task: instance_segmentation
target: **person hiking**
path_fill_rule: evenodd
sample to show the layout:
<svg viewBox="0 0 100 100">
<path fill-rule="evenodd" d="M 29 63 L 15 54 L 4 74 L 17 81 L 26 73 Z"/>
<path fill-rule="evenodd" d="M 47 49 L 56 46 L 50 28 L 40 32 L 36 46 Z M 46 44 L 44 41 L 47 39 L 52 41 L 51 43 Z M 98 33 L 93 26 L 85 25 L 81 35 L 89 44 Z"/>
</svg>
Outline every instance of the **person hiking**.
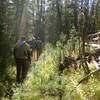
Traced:
<svg viewBox="0 0 100 100">
<path fill-rule="evenodd" d="M 29 40 L 28 44 L 29 43 L 31 50 L 31 58 L 32 62 L 36 61 L 37 59 L 37 47 L 36 38 L 34 36 Z"/>
<path fill-rule="evenodd" d="M 28 71 L 29 65 L 31 61 L 30 54 L 30 48 L 28 44 L 25 40 L 25 37 L 23 36 L 22 35 L 21 40 L 18 40 L 14 49 L 14 56 L 17 67 L 16 70 L 17 68 L 17 76 L 16 74 L 17 81 L 18 83 L 23 82 L 23 81 L 26 77 Z"/>
<path fill-rule="evenodd" d="M 42 52 L 43 47 L 43 43 L 41 39 L 39 38 L 41 37 L 37 37 L 36 44 L 37 42 L 37 55 L 38 59 L 39 57 Z"/>
</svg>

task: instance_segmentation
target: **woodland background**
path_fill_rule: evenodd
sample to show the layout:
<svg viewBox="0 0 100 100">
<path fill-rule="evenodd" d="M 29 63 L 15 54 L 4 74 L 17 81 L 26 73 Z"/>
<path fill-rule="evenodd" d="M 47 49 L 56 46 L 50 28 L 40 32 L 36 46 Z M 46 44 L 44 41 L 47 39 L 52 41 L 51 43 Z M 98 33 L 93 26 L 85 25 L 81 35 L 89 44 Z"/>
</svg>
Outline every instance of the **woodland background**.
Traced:
<svg viewBox="0 0 100 100">
<path fill-rule="evenodd" d="M 50 57 L 52 66 L 56 66 L 55 67 L 49 67 L 54 71 L 48 74 L 50 75 L 53 73 L 57 74 L 57 75 L 53 75 L 56 77 L 58 75 L 56 70 L 58 69 L 54 69 L 57 65 L 55 65 L 55 62 L 58 63 L 56 60 L 59 61 L 57 57 L 59 56 L 60 49 L 59 48 L 60 43 L 56 41 L 60 41 L 60 37 L 63 36 L 65 37 L 65 41 L 63 45 L 65 44 L 66 52 L 64 53 L 71 56 L 74 55 L 74 56 L 79 55 L 83 52 L 85 52 L 84 45 L 85 45 L 85 41 L 88 41 L 88 35 L 90 35 L 100 31 L 100 0 L 0 0 L 0 94 L 1 98 L 4 97 L 8 97 L 12 93 L 7 92 L 12 86 L 12 85 L 15 81 L 15 68 L 13 54 L 13 48 L 16 42 L 16 40 L 19 36 L 24 35 L 26 36 L 28 41 L 32 36 L 39 36 L 44 43 L 45 44 L 47 44 L 47 48 L 48 48 L 52 51 L 48 51 L 48 49 L 44 50 L 44 52 L 41 57 L 41 59 L 46 59 L 44 58 L 48 56 Z M 37 97 L 34 100 L 57 100 L 57 94 L 59 98 L 59 94 L 56 89 L 62 88 L 58 86 L 57 88 L 54 86 L 52 91 L 55 91 L 56 95 L 54 99 L 50 99 L 52 96 L 53 98 L 50 88 L 48 89 L 50 92 L 50 98 L 48 98 L 49 93 L 48 91 L 47 94 L 39 97 L 38 92 L 35 96 L 35 94 L 29 97 L 31 98 L 25 99 L 27 96 L 25 98 L 21 99 L 24 96 L 22 96 L 18 99 L 16 95 L 18 95 L 19 94 L 15 94 L 14 100 L 33 100 L 32 97 L 34 98 Z M 92 95 L 91 93 L 86 95 L 88 99 L 83 99 L 86 100 L 98 100 L 100 99 L 100 95 L 98 94 L 100 90 L 98 90 L 98 92 Z M 41 69 L 39 66 L 43 60 L 41 60 L 35 65 L 34 64 L 31 66 L 37 66 Z M 67 96 L 66 97 L 67 92 L 66 91 L 62 100 L 65 100 Z M 96 96 L 97 93 L 97 99 L 92 99 L 88 97 L 91 97 Z M 34 72 L 32 73 L 36 73 L 35 71 L 40 71 L 35 67 L 34 68 Z M 76 96 L 71 96 L 69 93 L 70 97 L 69 99 L 66 100 L 72 100 L 71 98 L 73 98 Z M 43 90 L 42 86 L 42 82 L 40 87 L 41 91 Z M 50 56 L 45 53 L 50 52 L 51 52 Z M 50 70 L 48 66 L 48 69 L 43 69 L 45 74 L 45 70 Z M 54 83 L 52 83 L 47 86 L 53 86 Z M 55 83 L 55 78 L 52 78 L 53 82 Z M 63 81 L 65 80 L 63 75 L 62 77 Z M 55 48 L 57 47 L 56 51 L 52 49 Z M 95 83 L 99 82 L 98 78 Z M 61 87 L 66 85 L 62 84 Z M 38 83 L 34 84 L 38 86 Z M 15 88 L 16 91 L 18 92 L 19 91 Z M 44 91 L 44 95 L 46 92 L 47 91 Z M 50 43 L 48 47 L 48 42 Z M 60 83 L 57 80 L 56 81 L 56 82 Z M 54 63 L 51 61 L 54 60 Z M 94 81 L 91 79 L 92 80 L 90 83 Z M 75 99 L 73 100 L 78 100 L 79 99 Z M 56 52 L 55 54 L 52 52 Z M 53 57 L 51 57 L 52 55 L 53 53 Z M 41 78 L 42 78 L 41 74 L 39 77 L 41 76 Z M 80 76 L 79 75 L 78 80 Z M 34 88 L 33 91 L 35 91 Z M 77 72 L 80 73 L 82 72 Z"/>
</svg>

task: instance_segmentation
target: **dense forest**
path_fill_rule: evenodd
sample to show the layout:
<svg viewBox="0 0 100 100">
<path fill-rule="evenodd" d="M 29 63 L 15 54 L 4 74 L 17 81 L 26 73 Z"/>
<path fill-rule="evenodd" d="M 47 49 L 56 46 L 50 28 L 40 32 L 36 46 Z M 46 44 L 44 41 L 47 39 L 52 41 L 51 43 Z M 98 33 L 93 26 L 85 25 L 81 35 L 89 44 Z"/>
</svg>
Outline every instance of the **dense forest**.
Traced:
<svg viewBox="0 0 100 100">
<path fill-rule="evenodd" d="M 99 65 L 100 57 L 100 0 L 0 0 L 0 100 L 100 100 L 100 69 Z M 37 61 L 31 61 L 29 71 L 26 78 L 24 82 L 16 85 L 16 65 L 13 52 L 17 39 L 23 35 L 26 37 L 26 41 L 32 40 L 32 37 L 39 37 L 43 43 L 42 52 Z"/>
</svg>

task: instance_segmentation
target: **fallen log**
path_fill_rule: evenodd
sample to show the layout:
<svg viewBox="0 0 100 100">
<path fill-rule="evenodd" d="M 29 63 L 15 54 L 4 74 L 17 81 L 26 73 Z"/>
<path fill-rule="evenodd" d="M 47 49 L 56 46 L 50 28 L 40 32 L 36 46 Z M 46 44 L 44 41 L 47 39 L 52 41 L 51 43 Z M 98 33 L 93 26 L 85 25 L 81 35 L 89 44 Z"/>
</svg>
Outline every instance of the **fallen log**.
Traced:
<svg viewBox="0 0 100 100">
<path fill-rule="evenodd" d="M 85 43 L 85 46 L 89 46 L 90 48 L 90 46 L 94 48 L 94 49 L 93 53 L 92 51 L 90 52 L 85 52 L 85 56 L 89 55 L 100 56 L 100 45 L 99 44 L 95 44 L 91 43 L 92 44 Z"/>
<path fill-rule="evenodd" d="M 62 74 L 62 71 L 67 68 L 68 70 L 71 66 L 72 67 L 76 70 L 78 67 L 79 69 L 82 63 L 81 59 L 82 61 L 82 55 L 79 55 L 76 59 L 72 57 L 68 56 L 66 56 L 64 57 L 64 61 L 60 63 L 59 70 Z M 90 63 L 92 61 L 92 57 L 96 58 L 94 59 L 97 63 L 99 61 L 98 57 L 100 54 L 100 48 L 95 50 L 97 51 L 96 52 L 90 53 L 86 52 L 84 56 L 86 62 Z M 86 63 L 87 68 L 88 66 L 88 64 Z"/>
<path fill-rule="evenodd" d="M 85 46 L 90 46 L 96 48 L 100 48 L 100 45 L 99 44 L 91 43 L 90 44 L 86 43 L 85 42 Z"/>
<path fill-rule="evenodd" d="M 80 59 L 76 59 L 72 57 L 68 56 L 65 56 L 64 59 L 64 61 L 60 63 L 59 71 L 62 73 L 63 70 L 67 68 L 68 69 L 71 67 L 73 67 L 75 70 L 80 67 L 80 64 L 81 60 Z"/>
<path fill-rule="evenodd" d="M 85 53 L 86 57 L 87 55 L 92 56 L 98 56 L 96 57 L 100 56 L 100 48 L 96 48 L 93 52 L 87 52 Z"/>
<path fill-rule="evenodd" d="M 96 69 L 99 69 L 100 68 L 100 64 L 99 64 L 94 60 L 92 61 L 96 67 Z"/>
<path fill-rule="evenodd" d="M 100 32 L 98 32 L 94 34 L 90 34 L 89 33 L 88 38 L 96 38 L 94 37 L 100 36 Z"/>
<path fill-rule="evenodd" d="M 95 56 L 100 56 L 100 48 L 98 48 L 94 50 L 96 51 L 93 53 Z"/>
</svg>

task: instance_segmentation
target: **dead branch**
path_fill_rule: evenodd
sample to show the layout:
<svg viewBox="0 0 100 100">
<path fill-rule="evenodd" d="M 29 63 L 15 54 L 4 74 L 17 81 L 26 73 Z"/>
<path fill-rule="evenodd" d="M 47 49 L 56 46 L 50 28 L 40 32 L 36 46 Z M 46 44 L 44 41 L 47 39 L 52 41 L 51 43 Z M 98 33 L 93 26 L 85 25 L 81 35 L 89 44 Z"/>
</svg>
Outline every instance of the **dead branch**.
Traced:
<svg viewBox="0 0 100 100">
<path fill-rule="evenodd" d="M 100 67 L 99 69 L 97 69 L 87 75 L 82 79 L 78 82 L 77 86 L 81 83 L 87 80 L 89 76 L 90 77 L 93 73 L 94 74 L 100 71 Z"/>
</svg>

